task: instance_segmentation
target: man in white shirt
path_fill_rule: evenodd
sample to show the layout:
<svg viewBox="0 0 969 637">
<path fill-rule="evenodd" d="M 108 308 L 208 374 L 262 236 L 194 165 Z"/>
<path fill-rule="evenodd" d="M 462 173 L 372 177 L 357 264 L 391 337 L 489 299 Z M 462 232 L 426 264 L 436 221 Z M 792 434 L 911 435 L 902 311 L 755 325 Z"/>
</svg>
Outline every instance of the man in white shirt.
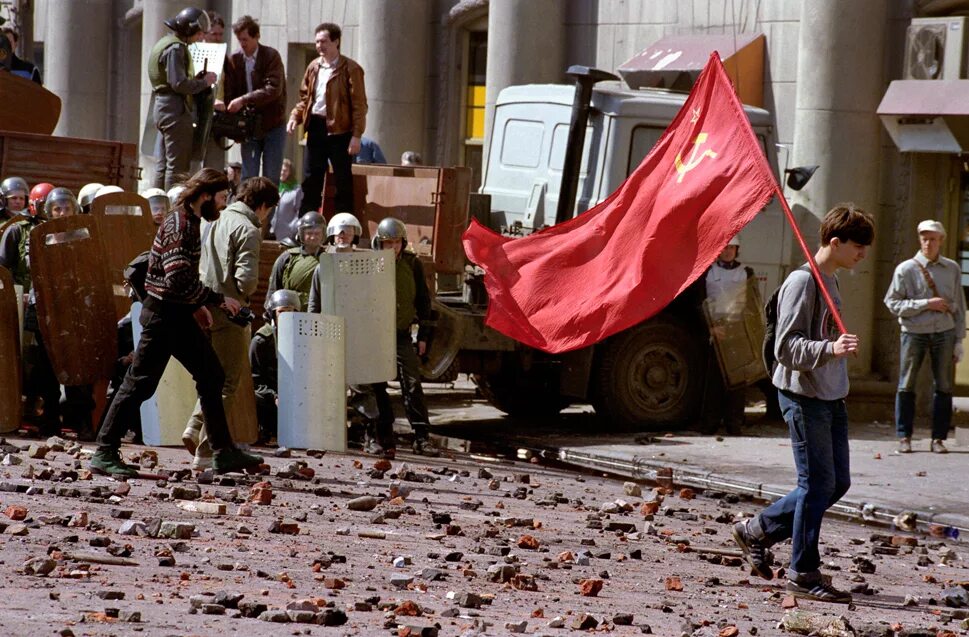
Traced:
<svg viewBox="0 0 969 637">
<path fill-rule="evenodd" d="M 335 183 L 335 210 L 343 212 L 355 212 L 351 169 L 353 156 L 360 152 L 360 144 L 365 130 L 367 107 L 363 68 L 353 60 L 340 54 L 341 28 L 334 23 L 322 23 L 316 27 L 315 45 L 320 57 L 308 64 L 300 89 L 300 99 L 292 111 L 287 126 L 287 132 L 293 133 L 298 125 L 303 124 L 307 135 L 304 171 L 302 212 L 319 211 L 322 206 L 324 179 L 328 164 L 332 166 Z"/>
</svg>

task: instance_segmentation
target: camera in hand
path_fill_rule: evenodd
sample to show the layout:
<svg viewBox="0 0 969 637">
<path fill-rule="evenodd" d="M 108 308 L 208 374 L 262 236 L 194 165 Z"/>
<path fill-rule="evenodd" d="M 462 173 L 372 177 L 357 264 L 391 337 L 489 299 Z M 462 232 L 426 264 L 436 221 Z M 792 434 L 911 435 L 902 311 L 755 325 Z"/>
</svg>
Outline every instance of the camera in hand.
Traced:
<svg viewBox="0 0 969 637">
<path fill-rule="evenodd" d="M 242 307 L 239 312 L 234 315 L 235 316 L 227 314 L 230 321 L 240 326 L 245 327 L 252 323 L 255 316 L 251 309 L 248 307 Z"/>
</svg>

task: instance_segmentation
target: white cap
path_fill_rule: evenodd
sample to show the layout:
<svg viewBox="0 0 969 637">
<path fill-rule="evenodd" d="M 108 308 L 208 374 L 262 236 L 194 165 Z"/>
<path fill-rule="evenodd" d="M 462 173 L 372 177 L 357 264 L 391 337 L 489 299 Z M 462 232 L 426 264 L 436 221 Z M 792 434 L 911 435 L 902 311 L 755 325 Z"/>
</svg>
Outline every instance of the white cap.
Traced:
<svg viewBox="0 0 969 637">
<path fill-rule="evenodd" d="M 938 220 L 923 220 L 918 224 L 917 231 L 920 234 L 924 232 L 937 232 L 944 236 L 946 233 L 944 226 Z"/>
<path fill-rule="evenodd" d="M 741 245 L 740 239 L 740 235 L 738 234 L 733 237 L 727 242 L 726 246 L 735 246 L 739 248 Z"/>
</svg>

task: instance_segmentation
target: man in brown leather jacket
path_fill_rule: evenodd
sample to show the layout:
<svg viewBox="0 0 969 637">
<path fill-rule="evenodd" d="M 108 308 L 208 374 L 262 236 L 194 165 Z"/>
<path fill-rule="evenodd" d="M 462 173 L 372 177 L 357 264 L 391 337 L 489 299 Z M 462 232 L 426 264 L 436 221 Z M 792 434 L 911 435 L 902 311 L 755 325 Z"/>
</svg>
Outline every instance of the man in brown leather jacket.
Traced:
<svg viewBox="0 0 969 637">
<path fill-rule="evenodd" d="M 332 165 L 336 188 L 335 207 L 337 211 L 354 212 L 351 171 L 352 157 L 360 151 L 360 140 L 365 131 L 367 106 L 363 69 L 353 60 L 340 54 L 341 28 L 334 23 L 322 23 L 316 27 L 315 45 L 320 56 L 308 65 L 300 89 L 300 100 L 292 111 L 287 126 L 287 132 L 292 133 L 298 125 L 303 124 L 307 135 L 304 171 L 302 212 L 318 210 L 322 203 L 323 184 L 328 162 Z"/>
<path fill-rule="evenodd" d="M 284 64 L 277 50 L 259 43 L 260 35 L 260 24 L 249 15 L 244 15 L 233 23 L 232 28 L 240 48 L 229 57 L 225 70 L 224 101 L 216 103 L 215 108 L 235 113 L 247 107 L 254 107 L 261 115 L 262 136 L 258 139 L 247 139 L 242 144 L 242 180 L 262 175 L 278 184 L 282 164 L 285 142 L 285 109 L 286 97 Z"/>
</svg>

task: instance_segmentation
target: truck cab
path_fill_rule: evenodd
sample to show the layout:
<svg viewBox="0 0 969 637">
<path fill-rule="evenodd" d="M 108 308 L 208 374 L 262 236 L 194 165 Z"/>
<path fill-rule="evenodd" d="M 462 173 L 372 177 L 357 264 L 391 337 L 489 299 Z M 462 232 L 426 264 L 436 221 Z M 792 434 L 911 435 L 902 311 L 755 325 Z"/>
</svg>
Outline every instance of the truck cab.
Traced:
<svg viewBox="0 0 969 637">
<path fill-rule="evenodd" d="M 657 316 L 585 349 L 553 356 L 501 338 L 483 325 L 484 305 L 456 308 L 459 314 L 469 310 L 479 325 L 462 329 L 466 346 L 458 360 L 461 371 L 469 371 L 485 396 L 497 407 L 509 414 L 535 416 L 555 413 L 572 402 L 590 402 L 606 424 L 640 429 L 692 422 L 703 399 L 709 352 L 707 329 L 699 307 L 684 292 Z M 521 237 L 555 223 L 577 87 L 566 85 L 524 85 L 505 88 L 498 96 L 481 191 L 491 199 L 487 222 L 494 231 Z M 631 90 L 614 81 L 594 84 L 571 216 L 580 214 L 608 197 L 640 164 L 682 107 L 688 95 L 657 89 Z M 742 231 L 741 261 L 754 269 L 764 299 L 797 263 L 792 239 L 779 205 L 773 201 Z M 757 107 L 744 107 L 771 165 L 777 166 L 771 113 Z"/>
</svg>

